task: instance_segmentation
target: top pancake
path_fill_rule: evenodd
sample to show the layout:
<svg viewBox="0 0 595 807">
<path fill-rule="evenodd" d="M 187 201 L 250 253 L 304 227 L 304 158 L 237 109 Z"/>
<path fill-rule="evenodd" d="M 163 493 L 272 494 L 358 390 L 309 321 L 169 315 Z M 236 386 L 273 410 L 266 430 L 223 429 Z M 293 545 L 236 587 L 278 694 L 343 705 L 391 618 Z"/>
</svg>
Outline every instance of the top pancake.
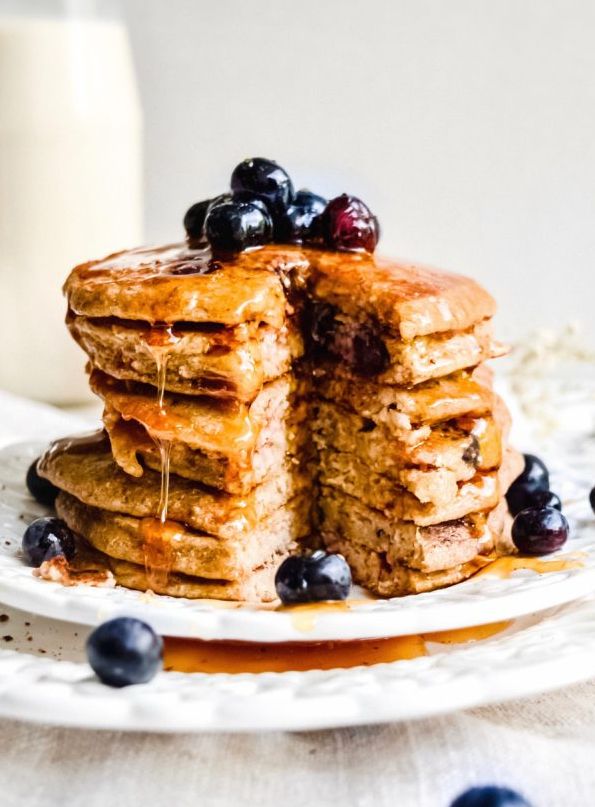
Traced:
<svg viewBox="0 0 595 807">
<path fill-rule="evenodd" d="M 242 253 L 230 261 L 211 260 L 207 251 L 190 249 L 183 243 L 163 247 L 134 249 L 77 266 L 66 281 L 65 291 L 70 309 L 76 314 L 92 317 L 115 317 L 152 323 L 209 322 L 233 326 L 249 321 L 258 321 L 280 328 L 291 309 L 291 292 L 307 287 L 311 296 L 335 306 L 358 321 L 374 318 L 382 328 L 407 340 L 434 333 L 467 329 L 494 314 L 495 304 L 490 295 L 471 279 L 419 265 L 393 261 L 365 253 L 344 253 L 273 245 Z"/>
</svg>

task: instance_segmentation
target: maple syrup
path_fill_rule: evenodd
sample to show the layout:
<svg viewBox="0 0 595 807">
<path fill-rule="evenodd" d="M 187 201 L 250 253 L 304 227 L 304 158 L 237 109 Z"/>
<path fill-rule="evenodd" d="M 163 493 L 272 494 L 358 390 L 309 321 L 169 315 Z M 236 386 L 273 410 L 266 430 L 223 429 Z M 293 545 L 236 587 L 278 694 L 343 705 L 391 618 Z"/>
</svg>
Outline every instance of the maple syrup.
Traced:
<svg viewBox="0 0 595 807">
<path fill-rule="evenodd" d="M 323 670 L 371 665 L 415 658 L 426 654 L 425 642 L 419 635 L 376 640 L 366 640 L 350 642 L 280 643 L 214 642 L 166 637 L 164 641 L 164 669 L 168 671 L 236 674 L 253 673 L 303 671 L 314 669 Z"/>
<path fill-rule="evenodd" d="M 482 625 L 444 631 L 424 633 L 423 637 L 426 641 L 443 644 L 458 644 L 484 640 L 500 633 L 507 629 L 512 624 L 512 620 L 509 620 Z"/>
<path fill-rule="evenodd" d="M 373 665 L 417 658 L 427 654 L 427 642 L 443 644 L 461 644 L 485 640 L 506 630 L 513 622 L 507 621 L 448 631 L 386 638 L 351 641 L 267 643 L 208 641 L 171 637 L 164 637 L 164 667 L 165 671 L 237 674 L 337 669 Z M 329 604 L 317 604 L 317 608 Z"/>
<path fill-rule="evenodd" d="M 171 440 L 149 433 L 159 449 L 161 485 L 157 518 L 142 519 L 140 529 L 143 544 L 145 568 L 149 585 L 158 588 L 166 588 L 172 564 L 172 543 L 179 534 L 179 526 L 167 520 L 169 497 Z M 171 349 L 180 339 L 174 334 L 173 326 L 165 324 L 150 329 L 145 336 L 145 344 L 155 360 L 157 373 L 157 424 L 162 429 L 167 428 L 168 415 L 164 405 L 167 365 Z"/>
<path fill-rule="evenodd" d="M 584 556 L 578 553 L 568 555 L 549 560 L 544 560 L 536 557 L 512 555 L 493 559 L 486 559 L 488 563 L 473 576 L 476 578 L 487 575 L 492 575 L 504 579 L 510 577 L 516 570 L 530 570 L 540 574 L 576 569 L 584 567 Z"/>
</svg>

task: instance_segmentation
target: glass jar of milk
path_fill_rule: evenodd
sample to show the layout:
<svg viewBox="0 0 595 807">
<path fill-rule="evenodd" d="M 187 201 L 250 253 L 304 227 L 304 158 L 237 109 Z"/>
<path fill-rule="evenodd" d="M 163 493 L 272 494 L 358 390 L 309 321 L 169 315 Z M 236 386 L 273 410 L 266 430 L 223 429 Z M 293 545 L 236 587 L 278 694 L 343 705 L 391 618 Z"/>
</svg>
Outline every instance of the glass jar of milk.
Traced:
<svg viewBox="0 0 595 807">
<path fill-rule="evenodd" d="M 74 264 L 140 243 L 142 231 L 141 180 L 142 118 L 126 29 L 111 2 L 82 0 L 0 0 L 0 389 L 55 403 L 76 403 L 88 396 L 82 351 L 75 346 L 64 325 L 65 302 L 60 289 L 67 274 Z"/>
</svg>

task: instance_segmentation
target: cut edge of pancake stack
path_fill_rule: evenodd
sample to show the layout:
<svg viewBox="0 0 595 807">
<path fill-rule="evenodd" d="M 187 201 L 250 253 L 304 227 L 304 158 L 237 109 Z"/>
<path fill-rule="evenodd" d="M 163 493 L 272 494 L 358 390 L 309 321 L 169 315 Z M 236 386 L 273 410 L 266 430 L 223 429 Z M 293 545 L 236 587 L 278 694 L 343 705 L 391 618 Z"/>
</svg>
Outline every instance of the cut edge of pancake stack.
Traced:
<svg viewBox="0 0 595 807">
<path fill-rule="evenodd" d="M 323 325 L 316 332 L 319 351 L 331 364 L 318 371 L 314 425 L 320 492 L 317 509 L 318 527 L 328 550 L 344 554 L 358 583 L 383 596 L 395 596 L 429 590 L 463 580 L 487 563 L 488 555 L 511 552 L 510 519 L 503 494 L 524 467 L 521 455 L 506 445 L 511 420 L 503 401 L 491 390 L 491 373 L 483 363 L 505 351 L 492 337 L 493 300 L 482 288 L 467 278 L 377 259 L 374 271 L 350 255 L 338 264 L 323 255 L 314 274 L 313 293 L 315 300 L 310 320 Z M 360 373 L 346 370 L 348 363 Z"/>
<path fill-rule="evenodd" d="M 522 469 L 522 457 L 507 446 L 509 413 L 493 391 L 485 361 L 503 353 L 491 336 L 492 298 L 470 279 L 430 269 L 386 261 L 368 254 L 266 247 L 211 266 L 202 252 L 178 245 L 159 249 L 130 251 L 75 268 L 67 281 L 68 327 L 89 358 L 90 388 L 103 399 L 105 432 L 87 440 L 59 440 L 40 461 L 39 472 L 58 486 L 57 513 L 99 552 L 119 582 L 127 587 L 186 597 L 255 601 L 275 600 L 274 574 L 285 557 L 319 541 L 347 558 L 355 580 L 383 597 L 425 591 L 462 580 L 481 568 L 487 554 L 511 551 L 504 493 Z"/>
</svg>

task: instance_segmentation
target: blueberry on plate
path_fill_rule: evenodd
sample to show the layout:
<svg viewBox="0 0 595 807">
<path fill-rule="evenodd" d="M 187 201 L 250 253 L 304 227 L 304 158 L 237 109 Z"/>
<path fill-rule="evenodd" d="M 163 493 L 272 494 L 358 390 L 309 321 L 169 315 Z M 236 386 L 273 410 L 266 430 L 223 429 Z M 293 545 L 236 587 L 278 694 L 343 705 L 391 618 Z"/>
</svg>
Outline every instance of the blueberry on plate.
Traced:
<svg viewBox="0 0 595 807">
<path fill-rule="evenodd" d="M 205 227 L 207 237 L 215 254 L 231 254 L 268 243 L 272 237 L 272 221 L 269 215 L 258 205 L 252 202 L 232 201 L 226 201 L 211 208 L 207 217 Z"/>
<path fill-rule="evenodd" d="M 489 786 L 473 787 L 463 793 L 451 803 L 451 807 L 531 807 L 531 805 L 517 792 L 509 788 L 493 786 Z"/>
<path fill-rule="evenodd" d="M 280 566 L 275 577 L 275 585 L 278 596 L 284 604 L 304 603 L 331 600 L 345 600 L 349 594 L 352 581 L 350 568 L 341 554 L 331 554 L 319 550 L 309 555 L 288 557 Z"/>
<path fill-rule="evenodd" d="M 296 193 L 293 201 L 279 220 L 276 229 L 276 237 L 280 242 L 314 244 L 321 240 L 322 233 L 321 226 L 321 217 L 328 203 L 324 198 L 304 189 Z"/>
<path fill-rule="evenodd" d="M 527 507 L 537 508 L 548 507 L 552 507 L 562 512 L 562 504 L 558 495 L 550 490 L 538 490 L 528 495 L 528 499 L 529 503 Z"/>
<path fill-rule="evenodd" d="M 192 205 L 187 211 L 184 217 L 184 227 L 191 244 L 199 244 L 205 240 L 205 222 L 209 211 L 214 205 L 230 199 L 230 195 L 221 195 L 212 199 L 203 200 Z"/>
<path fill-rule="evenodd" d="M 589 499 L 591 507 L 595 515 L 595 487 L 593 487 L 593 488 L 590 492 Z"/>
<path fill-rule="evenodd" d="M 343 194 L 329 202 L 321 218 L 322 235 L 325 243 L 329 248 L 344 251 L 362 251 L 373 252 L 378 242 L 380 233 L 378 221 L 365 204 L 356 197 Z"/>
<path fill-rule="evenodd" d="M 510 513 L 515 516 L 522 510 L 529 508 L 539 508 L 549 506 L 561 511 L 562 507 L 561 501 L 558 495 L 550 490 L 529 490 L 523 486 L 519 486 L 519 488 L 507 494 L 507 500 Z"/>
<path fill-rule="evenodd" d="M 517 483 L 523 485 L 530 490 L 548 490 L 550 482 L 548 469 L 544 462 L 536 456 L 531 454 L 524 454 L 525 467 L 519 477 L 515 480 L 515 484 Z"/>
<path fill-rule="evenodd" d="M 45 561 L 57 556 L 63 555 L 68 559 L 73 559 L 76 549 L 74 533 L 62 520 L 54 517 L 42 517 L 32 522 L 25 531 L 22 541 L 22 551 L 26 561 L 30 566 L 39 567 Z"/>
<path fill-rule="evenodd" d="M 237 165 L 232 174 L 231 181 L 231 188 L 234 193 L 247 192 L 264 200 L 274 215 L 281 215 L 293 199 L 294 192 L 291 180 L 286 171 L 274 161 L 258 157 L 245 160 Z"/>
<path fill-rule="evenodd" d="M 161 637 L 147 624 L 139 619 L 128 617 L 118 617 L 102 624 L 91 633 L 86 644 L 86 650 L 89 663 L 99 679 L 105 684 L 114 687 L 122 687 L 134 684 L 146 683 L 154 677 L 162 665 L 163 645 Z"/>
<path fill-rule="evenodd" d="M 544 462 L 534 455 L 528 454 L 524 454 L 525 466 L 523 471 L 520 475 L 513 483 L 507 492 L 506 497 L 509 509 L 512 515 L 515 515 L 523 509 L 532 506 L 530 499 L 531 495 L 538 491 L 544 491 L 549 490 L 549 472 Z"/>
<path fill-rule="evenodd" d="M 543 555 L 552 553 L 561 548 L 567 540 L 569 532 L 569 525 L 564 515 L 558 510 L 550 506 L 539 508 L 528 508 L 518 513 L 514 519 L 512 527 L 512 539 L 516 547 L 522 554 L 531 555 Z"/>
<path fill-rule="evenodd" d="M 50 481 L 40 476 L 37 470 L 38 458 L 30 466 L 26 475 L 26 485 L 33 498 L 39 503 L 49 507 L 53 506 L 58 493 L 58 488 L 53 485 Z"/>
</svg>

